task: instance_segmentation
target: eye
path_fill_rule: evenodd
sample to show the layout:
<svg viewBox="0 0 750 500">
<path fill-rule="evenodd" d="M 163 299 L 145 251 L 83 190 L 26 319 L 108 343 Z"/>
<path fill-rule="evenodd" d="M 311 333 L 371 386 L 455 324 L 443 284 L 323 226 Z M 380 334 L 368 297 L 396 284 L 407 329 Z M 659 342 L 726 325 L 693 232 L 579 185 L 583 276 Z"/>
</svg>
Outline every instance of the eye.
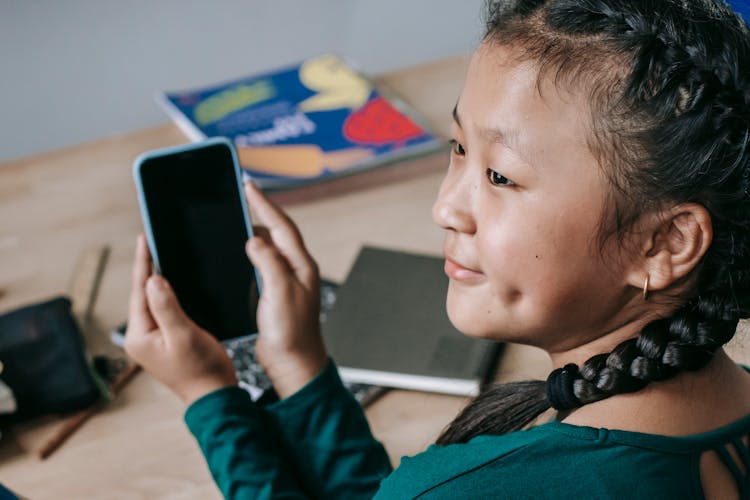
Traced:
<svg viewBox="0 0 750 500">
<path fill-rule="evenodd" d="M 511 186 L 515 185 L 515 183 L 494 170 L 487 168 L 487 176 L 491 184 L 498 186 Z"/>
<path fill-rule="evenodd" d="M 450 143 L 452 153 L 457 155 L 458 156 L 463 156 L 467 153 L 466 152 L 462 144 L 457 141 L 453 139 L 451 139 L 449 143 Z"/>
</svg>

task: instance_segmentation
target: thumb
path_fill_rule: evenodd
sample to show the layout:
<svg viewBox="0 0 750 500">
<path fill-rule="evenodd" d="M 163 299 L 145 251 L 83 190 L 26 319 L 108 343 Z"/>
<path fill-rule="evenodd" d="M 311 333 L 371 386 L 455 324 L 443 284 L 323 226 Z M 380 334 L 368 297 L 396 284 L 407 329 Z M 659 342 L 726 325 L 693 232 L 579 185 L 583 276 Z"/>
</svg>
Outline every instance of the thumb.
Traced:
<svg viewBox="0 0 750 500">
<path fill-rule="evenodd" d="M 173 290 L 167 281 L 162 276 L 154 275 L 148 278 L 146 289 L 146 293 L 148 305 L 152 315 L 160 330 L 168 335 L 171 331 L 193 327 L 193 323 L 187 316 L 182 309 Z"/>
</svg>

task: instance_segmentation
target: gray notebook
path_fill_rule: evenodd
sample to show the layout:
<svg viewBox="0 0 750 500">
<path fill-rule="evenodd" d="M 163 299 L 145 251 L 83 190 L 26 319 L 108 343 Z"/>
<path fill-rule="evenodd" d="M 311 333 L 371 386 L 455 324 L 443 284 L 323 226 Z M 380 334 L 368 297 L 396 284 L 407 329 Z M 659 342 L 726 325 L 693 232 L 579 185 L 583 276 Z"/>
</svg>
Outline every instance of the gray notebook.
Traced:
<svg viewBox="0 0 750 500">
<path fill-rule="evenodd" d="M 323 326 L 324 337 L 330 354 L 336 362 L 343 380 L 349 382 L 463 395 L 476 395 L 484 381 L 490 376 L 500 349 L 500 344 L 465 336 L 456 330 L 449 321 L 445 308 L 448 280 L 443 270 L 444 260 L 440 258 L 364 246 L 346 280 L 337 293 L 337 299 Z"/>
</svg>

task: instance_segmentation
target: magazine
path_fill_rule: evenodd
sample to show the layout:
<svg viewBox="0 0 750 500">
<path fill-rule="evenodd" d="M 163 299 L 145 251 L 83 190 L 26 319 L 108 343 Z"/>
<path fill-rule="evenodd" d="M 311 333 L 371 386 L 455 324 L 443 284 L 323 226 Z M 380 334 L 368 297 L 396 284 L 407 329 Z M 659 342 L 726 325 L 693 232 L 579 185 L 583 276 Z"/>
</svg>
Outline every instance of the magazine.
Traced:
<svg viewBox="0 0 750 500">
<path fill-rule="evenodd" d="M 246 174 L 264 189 L 284 189 L 340 176 L 435 151 L 441 148 L 441 143 L 411 108 L 394 96 L 387 95 L 343 58 L 330 54 L 311 58 L 293 66 L 263 74 L 249 76 L 199 89 L 159 93 L 158 100 L 173 120 L 191 140 L 196 141 L 215 136 L 227 136 L 236 147 L 239 161 Z"/>
</svg>

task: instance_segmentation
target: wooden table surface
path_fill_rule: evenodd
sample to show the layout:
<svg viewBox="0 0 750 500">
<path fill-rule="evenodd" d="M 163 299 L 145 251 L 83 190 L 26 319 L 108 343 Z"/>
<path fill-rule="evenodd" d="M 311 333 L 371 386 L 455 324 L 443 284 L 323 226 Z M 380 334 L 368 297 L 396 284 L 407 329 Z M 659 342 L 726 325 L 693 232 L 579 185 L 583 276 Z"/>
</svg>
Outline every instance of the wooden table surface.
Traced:
<svg viewBox="0 0 750 500">
<path fill-rule="evenodd" d="M 171 123 L 0 165 L 0 312 L 67 292 L 78 256 L 93 245 L 109 244 L 111 250 L 90 327 L 86 331 L 86 343 L 92 352 L 116 353 L 109 341 L 108 332 L 126 317 L 130 269 L 135 237 L 142 230 L 130 168 L 134 157 L 146 150 L 186 142 L 186 138 Z M 197 499 L 220 498 L 197 446 L 182 422 L 183 404 L 147 374 L 141 372 L 111 405 L 89 421 L 46 461 L 38 461 L 35 452 L 62 421 L 51 417 L 15 427 L 0 438 L 0 482 L 31 499 L 150 499 L 154 498 Z M 417 167 L 388 170 L 382 178 L 364 177 L 333 185 L 327 196 L 282 200 L 293 219 L 298 223 L 313 256 L 318 260 L 323 277 L 343 281 L 362 243 L 441 255 L 443 233 L 431 220 L 430 209 L 448 159 L 444 153 L 417 160 Z M 465 398 L 394 390 L 370 406 L 366 412 L 376 437 L 382 441 L 395 465 L 401 456 L 423 450 L 466 402 Z M 451 109 L 458 98 L 468 58 L 456 57 L 382 76 L 377 80 L 419 110 L 441 136 L 448 136 Z M 496 379 L 503 380 L 546 376 L 550 365 L 545 355 L 536 349 L 511 344 L 504 352 Z M 732 352 L 742 360 L 742 345 L 738 342 Z"/>
</svg>

